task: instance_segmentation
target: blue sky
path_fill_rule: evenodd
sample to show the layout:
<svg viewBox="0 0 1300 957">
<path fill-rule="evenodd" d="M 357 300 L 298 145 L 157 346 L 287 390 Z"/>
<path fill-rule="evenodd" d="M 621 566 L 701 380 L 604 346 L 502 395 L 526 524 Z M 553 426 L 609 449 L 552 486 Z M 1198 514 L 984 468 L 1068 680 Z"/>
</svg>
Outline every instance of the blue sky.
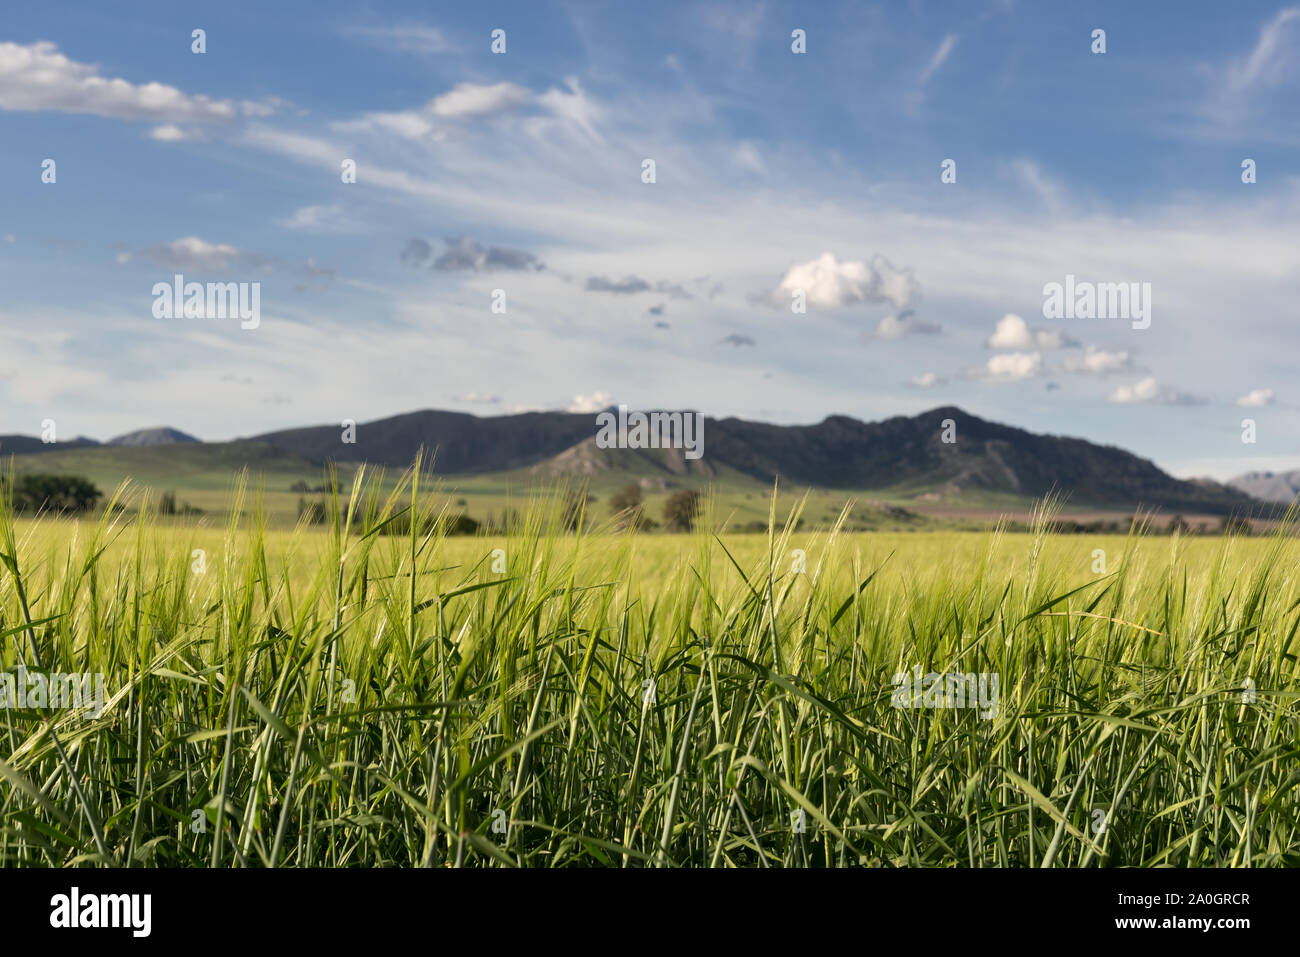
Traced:
<svg viewBox="0 0 1300 957">
<path fill-rule="evenodd" d="M 0 429 L 34 435 L 51 418 L 62 437 L 110 435 L 164 422 L 213 441 L 301 424 L 376 418 L 417 408 L 451 408 L 487 415 L 537 408 L 678 407 L 780 422 L 813 422 L 835 412 L 872 420 L 947 404 L 1026 428 L 1125 446 L 1184 476 L 1300 466 L 1297 379 L 1300 7 L 1283 4 L 776 3 L 171 3 L 12 5 L 0 26 Z M 261 282 L 261 324 L 254 330 L 224 319 L 154 319 L 152 286 L 180 272 L 190 281 Z M 1091 282 L 1151 282 L 1152 322 L 1043 318 L 1043 287 L 1070 274 Z M 1257 442 L 1242 443 L 1242 419 L 1255 419 Z M 506 30 L 506 53 L 491 52 L 492 30 Z M 341 182 L 343 160 L 356 160 L 357 183 Z M 956 183 L 939 181 L 943 160 L 956 161 Z M 206 31 L 206 54 L 191 52 L 193 29 Z M 1244 158 L 1256 161 L 1257 183 L 1241 182 Z M 41 182 L 43 159 L 56 160 L 56 183 Z M 791 52 L 793 29 L 805 30 L 807 53 Z M 807 313 L 790 311 L 795 288 L 805 291 Z M 1106 53 L 1091 52 L 1096 28 L 1106 30 Z M 642 183 L 643 160 L 654 159 L 656 182 Z M 496 289 L 506 292 L 506 313 L 490 310 Z"/>
</svg>

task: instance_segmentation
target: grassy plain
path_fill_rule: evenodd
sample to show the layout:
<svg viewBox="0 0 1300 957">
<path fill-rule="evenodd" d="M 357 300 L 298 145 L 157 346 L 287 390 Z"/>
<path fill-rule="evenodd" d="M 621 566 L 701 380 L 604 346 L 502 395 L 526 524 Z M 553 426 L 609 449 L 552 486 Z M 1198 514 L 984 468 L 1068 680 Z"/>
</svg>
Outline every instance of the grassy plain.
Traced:
<svg viewBox="0 0 1300 957">
<path fill-rule="evenodd" d="M 0 714 L 0 858 L 6 865 L 339 866 L 1271 866 L 1300 864 L 1300 712 L 1296 657 L 1300 610 L 1296 539 L 1106 536 L 956 532 L 850 533 L 821 521 L 795 532 L 798 510 L 769 513 L 769 534 L 712 533 L 723 517 L 716 505 L 692 535 L 566 534 L 539 500 L 508 539 L 392 532 L 408 508 L 454 507 L 446 496 L 427 496 L 407 477 L 337 496 L 326 527 L 267 528 L 252 497 L 234 497 L 227 524 L 152 521 L 148 509 L 87 519 L 16 519 L 0 507 L 0 633 L 4 668 L 104 674 L 109 697 L 101 714 L 12 706 Z M 997 676 L 997 713 L 954 707 L 898 707 L 893 676 L 920 672 Z"/>
</svg>

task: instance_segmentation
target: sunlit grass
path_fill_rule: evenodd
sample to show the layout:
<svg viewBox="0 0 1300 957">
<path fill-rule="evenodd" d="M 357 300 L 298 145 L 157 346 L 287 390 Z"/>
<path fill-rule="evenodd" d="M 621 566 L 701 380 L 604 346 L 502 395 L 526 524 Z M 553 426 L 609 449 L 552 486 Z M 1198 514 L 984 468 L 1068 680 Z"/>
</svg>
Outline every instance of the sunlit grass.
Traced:
<svg viewBox="0 0 1300 957">
<path fill-rule="evenodd" d="M 509 538 L 444 538 L 437 532 L 387 535 L 412 498 L 434 509 L 428 477 L 412 472 L 390 492 L 361 478 L 334 498 L 330 525 L 287 532 L 237 518 L 225 529 L 154 526 L 148 517 L 16 519 L 0 505 L 0 621 L 4 666 L 105 674 L 110 699 L 102 716 L 14 708 L 1 713 L 0 853 L 6 865 L 243 866 L 1266 866 L 1300 862 L 1296 639 L 1300 616 L 1295 540 L 963 534 L 849 534 L 792 530 L 797 514 L 773 515 L 770 535 L 731 535 L 710 515 L 693 536 L 562 532 L 552 502 L 536 501 Z M 893 675 L 912 671 L 997 674 L 999 713 L 892 706 Z M 230 511 L 258 513 L 256 498 L 237 491 Z"/>
</svg>

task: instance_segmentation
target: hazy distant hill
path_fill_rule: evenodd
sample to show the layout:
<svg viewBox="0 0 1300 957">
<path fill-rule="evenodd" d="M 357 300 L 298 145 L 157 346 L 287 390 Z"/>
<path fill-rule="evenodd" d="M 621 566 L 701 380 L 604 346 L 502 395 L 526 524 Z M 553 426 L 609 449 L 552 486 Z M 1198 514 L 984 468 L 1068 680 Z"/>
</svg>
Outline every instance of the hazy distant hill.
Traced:
<svg viewBox="0 0 1300 957">
<path fill-rule="evenodd" d="M 22 435 L 0 435 L 0 456 L 32 454 L 71 449 L 97 447 L 100 443 L 84 437 L 78 437 L 71 440 L 47 444 L 38 437 Z"/>
<path fill-rule="evenodd" d="M 1289 504 L 1300 494 L 1300 469 L 1286 472 L 1276 473 L 1269 471 L 1257 471 L 1247 473 L 1229 480 L 1230 485 L 1261 500 Z"/>
<path fill-rule="evenodd" d="M 148 446 L 190 443 L 199 443 L 199 439 L 170 427 L 157 427 L 130 432 L 110 440 L 106 444 L 110 446 Z"/>
</svg>

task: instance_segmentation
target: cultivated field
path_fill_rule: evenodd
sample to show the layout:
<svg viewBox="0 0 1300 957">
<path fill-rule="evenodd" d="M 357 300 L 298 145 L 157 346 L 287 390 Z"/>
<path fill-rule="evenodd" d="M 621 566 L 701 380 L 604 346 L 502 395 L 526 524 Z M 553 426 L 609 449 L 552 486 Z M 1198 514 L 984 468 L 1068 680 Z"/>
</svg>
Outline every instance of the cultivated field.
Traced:
<svg viewBox="0 0 1300 957">
<path fill-rule="evenodd" d="M 326 525 L 277 532 L 256 521 L 257 501 L 235 497 L 228 529 L 154 524 L 145 512 L 90 519 L 16 518 L 0 507 L 0 629 L 5 669 L 104 675 L 103 713 L 16 704 L 0 712 L 0 857 L 6 865 L 253 866 L 1271 866 L 1300 864 L 1300 712 L 1297 661 L 1300 594 L 1294 537 L 1244 539 L 941 532 L 879 533 L 792 530 L 794 514 L 773 514 L 771 534 L 711 534 L 709 513 L 691 535 L 562 532 L 552 503 L 537 501 L 508 538 L 449 537 L 407 512 L 413 476 L 375 495 L 343 490 Z M 938 691 L 899 701 L 894 675 L 969 674 L 969 699 Z"/>
</svg>

